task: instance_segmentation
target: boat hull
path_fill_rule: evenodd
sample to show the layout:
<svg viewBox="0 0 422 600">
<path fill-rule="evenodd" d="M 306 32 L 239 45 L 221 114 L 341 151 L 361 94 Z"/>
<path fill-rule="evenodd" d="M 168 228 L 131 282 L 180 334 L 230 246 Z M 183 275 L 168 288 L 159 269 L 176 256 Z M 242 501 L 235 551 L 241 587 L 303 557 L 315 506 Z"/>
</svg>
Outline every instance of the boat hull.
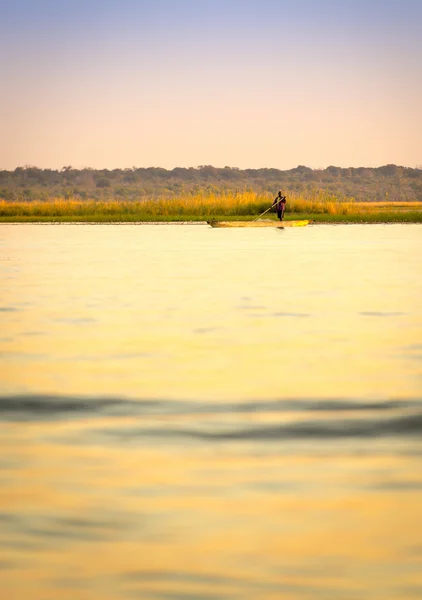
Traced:
<svg viewBox="0 0 422 600">
<path fill-rule="evenodd" d="M 278 228 L 291 227 L 306 226 L 309 222 L 308 220 L 284 221 L 267 220 L 247 221 L 211 221 L 206 222 L 213 227 L 274 227 Z"/>
</svg>

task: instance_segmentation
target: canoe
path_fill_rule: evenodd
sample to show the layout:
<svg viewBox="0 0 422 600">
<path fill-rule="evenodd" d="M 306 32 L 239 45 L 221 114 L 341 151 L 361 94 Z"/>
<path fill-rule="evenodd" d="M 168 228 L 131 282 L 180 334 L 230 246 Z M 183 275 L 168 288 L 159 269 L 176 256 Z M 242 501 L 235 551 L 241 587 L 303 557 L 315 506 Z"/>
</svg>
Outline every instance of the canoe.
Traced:
<svg viewBox="0 0 422 600">
<path fill-rule="evenodd" d="M 207 221 L 207 223 L 213 227 L 275 227 L 279 228 L 290 227 L 306 226 L 309 222 L 308 220 L 285 221 L 267 220 L 259 220 L 255 221 Z"/>
</svg>

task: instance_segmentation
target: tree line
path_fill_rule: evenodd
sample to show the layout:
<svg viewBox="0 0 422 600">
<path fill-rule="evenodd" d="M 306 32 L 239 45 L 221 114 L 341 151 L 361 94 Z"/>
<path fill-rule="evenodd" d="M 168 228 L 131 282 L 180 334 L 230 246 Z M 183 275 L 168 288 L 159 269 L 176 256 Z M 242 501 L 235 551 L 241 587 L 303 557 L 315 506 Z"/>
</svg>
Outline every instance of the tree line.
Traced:
<svg viewBox="0 0 422 600">
<path fill-rule="evenodd" d="M 7 201 L 28 200 L 47 200 L 54 197 L 105 200 L 113 199 L 132 200 L 159 197 L 176 197 L 201 193 L 220 193 L 252 191 L 261 194 L 276 194 L 280 188 L 286 194 L 297 188 L 298 193 L 314 193 L 322 190 L 336 197 L 361 201 L 422 201 L 422 169 L 399 166 L 391 164 L 375 168 L 343 168 L 330 166 L 325 169 L 313 169 L 301 165 L 289 170 L 280 170 L 272 168 L 242 169 L 231 167 L 218 168 L 208 165 L 186 168 L 179 167 L 169 170 L 159 167 L 115 169 L 76 169 L 71 166 L 64 166 L 61 170 L 41 169 L 33 166 L 19 167 L 12 171 L 0 170 L 0 198 Z"/>
</svg>

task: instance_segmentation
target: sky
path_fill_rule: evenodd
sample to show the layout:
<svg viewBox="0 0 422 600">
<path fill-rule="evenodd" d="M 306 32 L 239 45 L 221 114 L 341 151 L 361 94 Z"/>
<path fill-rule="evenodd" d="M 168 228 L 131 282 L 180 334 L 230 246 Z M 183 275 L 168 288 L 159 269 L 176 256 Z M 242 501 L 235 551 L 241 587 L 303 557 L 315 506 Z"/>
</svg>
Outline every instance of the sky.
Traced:
<svg viewBox="0 0 422 600">
<path fill-rule="evenodd" d="M 422 0 L 0 0 L 0 170 L 29 165 L 57 169 L 70 165 L 75 168 L 188 167 L 207 165 L 221 167 L 290 169 L 302 164 L 317 169 L 332 165 L 344 167 L 377 166 L 391 163 L 411 167 L 422 166 Z"/>
</svg>

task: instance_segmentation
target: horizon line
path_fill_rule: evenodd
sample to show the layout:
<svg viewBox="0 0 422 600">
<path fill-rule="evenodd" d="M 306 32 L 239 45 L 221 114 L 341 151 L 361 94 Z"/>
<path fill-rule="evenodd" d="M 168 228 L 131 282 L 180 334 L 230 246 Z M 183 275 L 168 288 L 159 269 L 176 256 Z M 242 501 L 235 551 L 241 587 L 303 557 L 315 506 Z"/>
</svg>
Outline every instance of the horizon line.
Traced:
<svg viewBox="0 0 422 600">
<path fill-rule="evenodd" d="M 79 171 L 87 170 L 98 171 L 133 171 L 141 169 L 159 169 L 165 171 L 173 171 L 177 169 L 190 170 L 198 170 L 206 168 L 212 168 L 218 170 L 222 170 L 227 169 L 241 171 L 275 170 L 280 172 L 293 171 L 300 169 L 305 169 L 313 171 L 323 171 L 332 168 L 344 170 L 353 169 L 381 169 L 387 167 L 393 167 L 414 170 L 422 170 L 422 164 L 412 167 L 404 165 L 392 163 L 386 163 L 378 166 L 372 166 L 362 165 L 358 167 L 349 166 L 343 167 L 333 164 L 323 167 L 310 167 L 306 165 L 300 164 L 295 167 L 284 169 L 277 167 L 247 167 L 243 168 L 235 166 L 229 166 L 219 167 L 209 164 L 190 166 L 177 166 L 170 168 L 154 165 L 147 166 L 115 167 L 111 168 L 105 167 L 93 167 L 89 166 L 77 167 L 70 165 L 64 165 L 60 168 L 44 167 L 29 164 L 19 165 L 12 169 L 0 168 L 0 172 L 5 172 L 13 173 L 18 170 L 24 170 L 35 169 L 43 171 L 55 171 L 60 172 L 68 170 Z"/>
</svg>

